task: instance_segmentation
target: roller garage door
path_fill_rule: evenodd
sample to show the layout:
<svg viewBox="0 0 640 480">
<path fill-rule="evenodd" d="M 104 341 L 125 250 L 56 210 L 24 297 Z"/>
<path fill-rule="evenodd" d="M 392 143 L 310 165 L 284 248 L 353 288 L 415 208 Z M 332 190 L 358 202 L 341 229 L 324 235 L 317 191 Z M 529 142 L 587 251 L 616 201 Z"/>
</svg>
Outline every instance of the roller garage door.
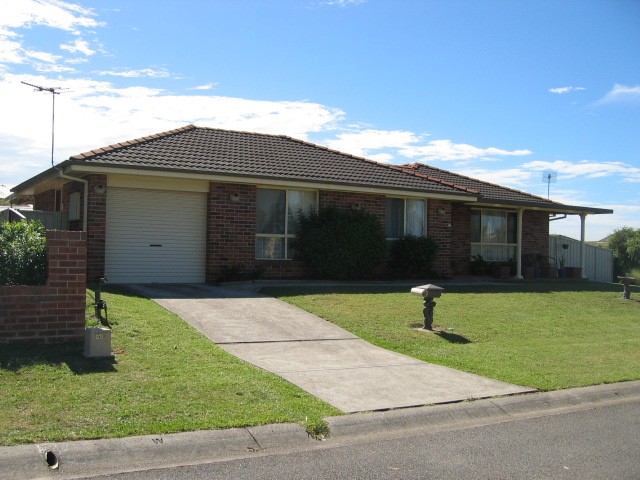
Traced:
<svg viewBox="0 0 640 480">
<path fill-rule="evenodd" d="M 205 281 L 206 201 L 206 193 L 108 187 L 107 192 L 105 263 L 106 276 L 110 283 L 200 283 Z"/>
</svg>

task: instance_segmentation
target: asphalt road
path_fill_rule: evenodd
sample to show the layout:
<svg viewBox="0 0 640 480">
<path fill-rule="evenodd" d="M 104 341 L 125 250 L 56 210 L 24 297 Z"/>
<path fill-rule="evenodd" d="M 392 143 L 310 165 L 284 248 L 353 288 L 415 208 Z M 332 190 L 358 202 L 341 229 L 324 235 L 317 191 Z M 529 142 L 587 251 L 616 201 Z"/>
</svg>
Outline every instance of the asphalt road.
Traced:
<svg viewBox="0 0 640 480">
<path fill-rule="evenodd" d="M 414 431 L 396 432 L 392 436 L 379 433 L 370 436 L 340 440 L 328 440 L 312 447 L 267 454 L 257 452 L 255 456 L 191 466 L 160 469 L 91 478 L 133 480 L 227 479 L 282 479 L 455 479 L 459 480 L 476 479 L 640 479 L 640 400 L 615 404 L 607 404 L 565 413 L 549 412 L 537 416 L 493 422 L 481 419 L 464 427 L 454 426 L 420 434 Z"/>
</svg>

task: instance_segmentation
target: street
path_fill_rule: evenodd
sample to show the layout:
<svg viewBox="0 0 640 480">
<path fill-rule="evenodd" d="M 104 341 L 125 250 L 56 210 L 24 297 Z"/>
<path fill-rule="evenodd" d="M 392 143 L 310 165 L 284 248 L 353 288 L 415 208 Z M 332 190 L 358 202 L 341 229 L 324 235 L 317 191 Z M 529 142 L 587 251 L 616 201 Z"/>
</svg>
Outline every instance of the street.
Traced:
<svg viewBox="0 0 640 480">
<path fill-rule="evenodd" d="M 630 402 L 611 403 L 592 408 L 565 413 L 546 412 L 539 417 L 514 419 L 495 423 L 485 420 L 463 427 L 450 427 L 443 430 L 424 433 L 412 431 L 396 434 L 392 437 L 377 435 L 356 439 L 327 440 L 312 447 L 303 447 L 299 451 L 265 452 L 232 460 L 219 461 L 198 465 L 151 470 L 91 478 L 132 480 L 155 479 L 262 479 L 456 479 L 640 479 L 640 401 Z"/>
</svg>

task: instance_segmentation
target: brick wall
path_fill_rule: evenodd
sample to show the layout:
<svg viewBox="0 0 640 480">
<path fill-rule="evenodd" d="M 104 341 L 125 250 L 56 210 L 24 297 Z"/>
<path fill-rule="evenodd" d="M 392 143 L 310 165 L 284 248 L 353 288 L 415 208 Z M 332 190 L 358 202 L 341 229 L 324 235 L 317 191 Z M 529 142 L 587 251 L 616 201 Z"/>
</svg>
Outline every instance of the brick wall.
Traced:
<svg viewBox="0 0 640 480">
<path fill-rule="evenodd" d="M 333 207 L 341 209 L 362 208 L 378 216 L 383 227 L 385 220 L 385 197 L 382 195 L 360 193 L 329 191 L 321 190 L 319 193 L 319 208 Z"/>
<path fill-rule="evenodd" d="M 256 187 L 252 185 L 211 183 L 207 203 L 206 277 L 207 282 L 220 280 L 222 268 L 242 264 L 247 269 L 253 269 L 255 265 Z M 231 201 L 232 195 L 238 195 L 238 202 Z"/>
<path fill-rule="evenodd" d="M 34 197 L 34 210 L 39 210 L 51 212 L 55 211 L 55 190 L 51 189 L 37 194 Z"/>
<path fill-rule="evenodd" d="M 435 273 L 443 277 L 450 277 L 452 271 L 451 266 L 452 254 L 451 247 L 452 225 L 452 207 L 451 203 L 447 201 L 430 199 L 428 202 L 427 225 L 427 236 L 435 239 L 439 247 L 434 267 Z"/>
<path fill-rule="evenodd" d="M 549 231 L 548 212 L 540 211 L 530 211 L 526 210 L 523 215 L 523 243 L 522 254 L 539 254 L 546 258 L 549 254 Z"/>
<path fill-rule="evenodd" d="M 461 204 L 451 204 L 452 212 L 451 217 L 452 221 L 451 238 L 451 253 L 452 275 L 468 275 L 470 272 L 470 261 L 471 253 L 470 238 L 471 232 L 470 228 L 471 220 L 471 207 Z"/>
<path fill-rule="evenodd" d="M 82 341 L 84 336 L 86 293 L 86 232 L 47 231 L 48 280 L 45 286 L 0 286 L 0 343 L 58 343 Z"/>
<path fill-rule="evenodd" d="M 105 275 L 105 252 L 107 193 L 99 194 L 94 191 L 95 185 L 107 185 L 107 177 L 103 174 L 96 174 L 84 177 L 89 180 L 88 195 L 87 246 L 87 282 L 94 282 Z"/>
</svg>

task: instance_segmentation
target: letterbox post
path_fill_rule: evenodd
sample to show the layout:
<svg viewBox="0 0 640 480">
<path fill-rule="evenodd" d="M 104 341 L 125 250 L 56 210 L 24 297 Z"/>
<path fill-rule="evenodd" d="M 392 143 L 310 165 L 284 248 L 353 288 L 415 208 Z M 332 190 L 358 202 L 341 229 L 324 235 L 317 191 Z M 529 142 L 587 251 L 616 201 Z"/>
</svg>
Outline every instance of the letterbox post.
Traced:
<svg viewBox="0 0 640 480">
<path fill-rule="evenodd" d="M 419 286 L 411 289 L 411 293 L 423 296 L 424 302 L 424 306 L 423 310 L 424 320 L 424 325 L 423 329 L 433 331 L 433 314 L 436 303 L 433 299 L 440 297 L 445 288 L 430 284 L 426 285 Z"/>
</svg>

